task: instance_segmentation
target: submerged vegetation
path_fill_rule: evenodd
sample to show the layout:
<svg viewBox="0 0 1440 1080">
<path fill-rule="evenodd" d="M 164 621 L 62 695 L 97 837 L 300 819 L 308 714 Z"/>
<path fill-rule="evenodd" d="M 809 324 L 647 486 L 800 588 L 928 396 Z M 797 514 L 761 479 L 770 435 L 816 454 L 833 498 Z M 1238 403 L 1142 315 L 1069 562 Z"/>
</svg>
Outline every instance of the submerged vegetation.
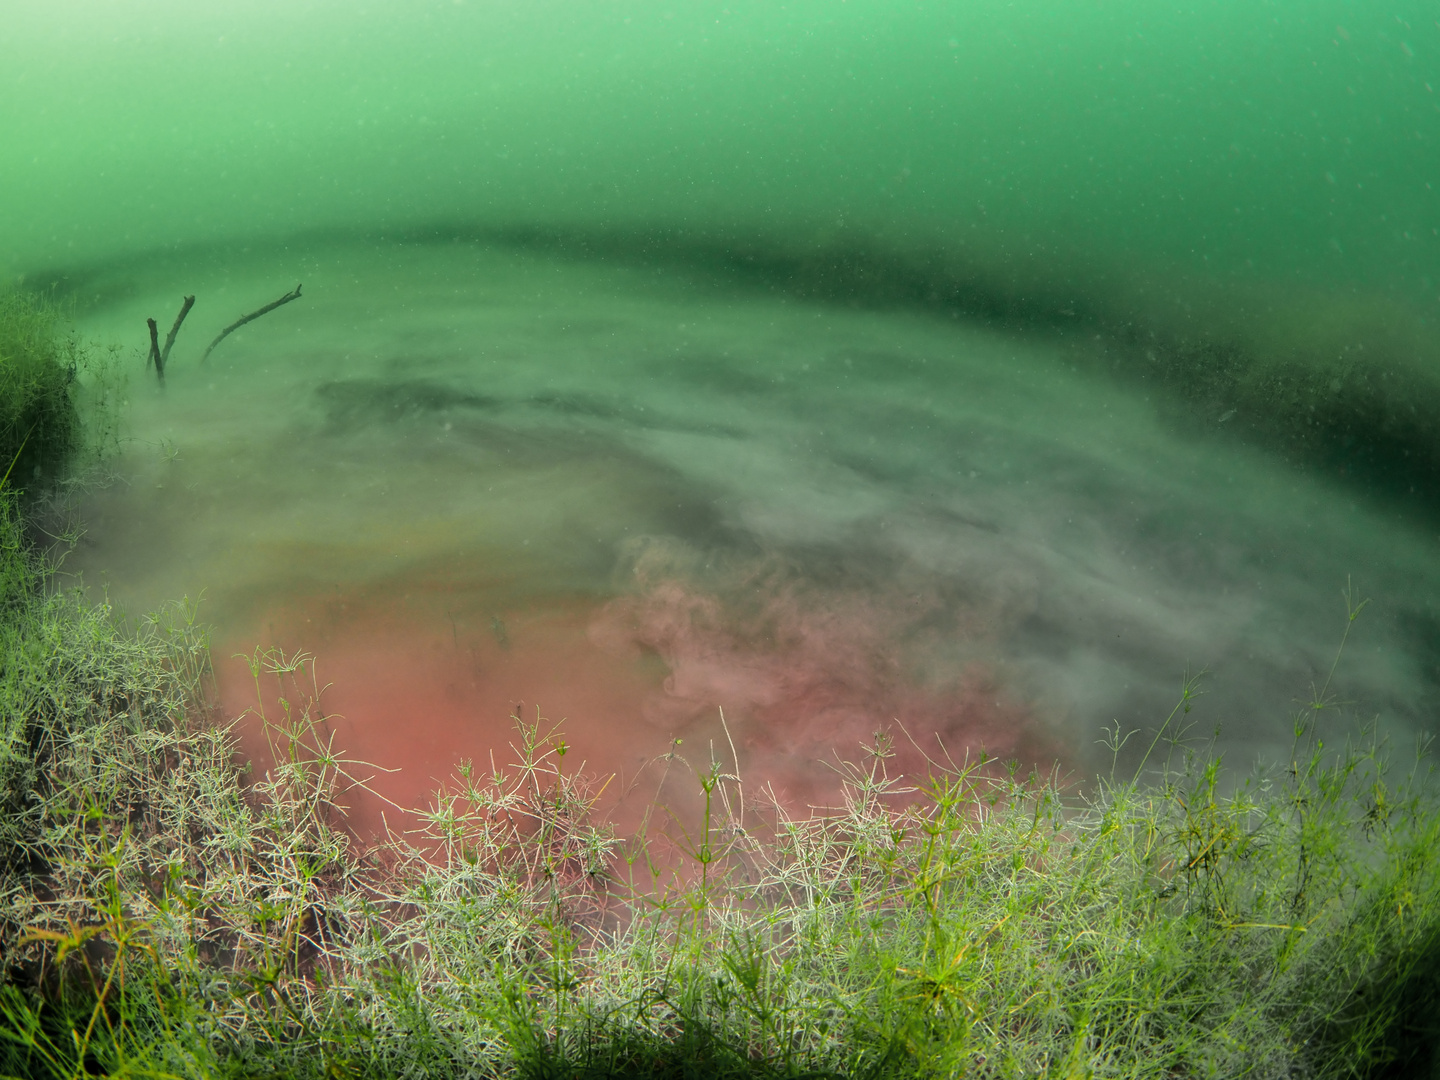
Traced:
<svg viewBox="0 0 1440 1080">
<path fill-rule="evenodd" d="M 1082 800 L 1057 781 L 985 760 L 933 760 L 928 776 L 891 776 L 888 733 L 836 759 L 840 805 L 800 817 L 747 783 L 737 760 L 685 761 L 672 746 L 663 765 L 699 788 L 704 810 L 694 821 L 656 806 L 637 836 L 617 836 L 603 819 L 596 781 L 574 767 L 560 729 L 518 718 L 512 752 L 481 767 L 464 761 L 423 813 L 396 812 L 384 842 L 362 844 L 345 829 L 346 796 L 370 773 L 334 743 L 313 658 L 263 650 L 252 655 L 256 726 L 269 737 L 268 767 L 240 762 L 235 727 L 208 706 L 209 648 L 192 608 L 180 605 L 128 629 L 106 608 L 59 590 L 25 540 L 17 498 L 0 500 L 0 896 L 0 1076 L 317 1077 L 608 1076 L 1347 1077 L 1425 1074 L 1440 1044 L 1440 812 L 1422 748 L 1413 768 L 1394 769 L 1372 730 L 1337 749 L 1317 739 L 1316 719 L 1336 707 L 1327 680 L 1294 717 L 1294 751 L 1280 767 L 1231 784 L 1212 755 L 1188 747 L 1183 726 L 1196 685 L 1150 741 L 1144 778 L 1106 780 Z M 41 319 L 41 308 L 19 304 L 16 319 Z"/>
<path fill-rule="evenodd" d="M 189 610 L 180 607 L 124 634 L 106 610 L 45 591 L 9 504 L 4 519 L 9 596 L 4 638 L 5 782 L 0 1073 L 12 1076 L 701 1076 L 1372 1076 L 1434 1052 L 1440 944 L 1440 816 L 1420 773 L 1394 776 L 1373 741 L 1331 752 L 1313 738 L 1315 715 L 1330 704 L 1322 690 L 1296 719 L 1293 760 L 1225 795 L 1218 763 L 1154 737 L 1172 756 L 1147 783 L 1104 783 L 1089 801 L 1067 800 L 1053 782 L 976 762 L 939 762 L 918 788 L 888 774 L 885 736 L 840 768 L 843 806 L 801 818 L 746 789 L 733 763 L 708 762 L 693 775 L 706 797 L 704 817 L 650 836 L 618 839 L 599 821 L 590 783 L 567 767 L 561 732 L 518 721 L 512 760 L 498 769 L 464 764 L 428 808 L 378 846 L 363 847 L 345 832 L 343 803 L 357 770 L 332 743 L 311 658 L 270 652 L 251 657 L 258 691 L 279 680 L 281 711 L 254 716 L 271 738 L 271 768 L 253 777 L 238 764 L 233 731 L 203 708 L 207 651 Z"/>
<path fill-rule="evenodd" d="M 29 487 L 32 481 L 53 478 L 64 468 L 79 442 L 80 435 L 72 389 L 83 352 L 75 340 L 56 333 L 60 311 L 43 297 L 17 292 L 0 292 L 0 460 L 0 472 L 12 486 Z"/>
<path fill-rule="evenodd" d="M 0 290 L 0 488 L 21 493 L 27 501 L 51 492 L 74 471 L 78 455 L 87 452 L 102 458 L 118 447 L 119 406 L 125 383 L 116 348 L 101 349 L 83 344 L 75 334 L 65 332 L 65 306 L 49 297 L 25 292 Z"/>
</svg>

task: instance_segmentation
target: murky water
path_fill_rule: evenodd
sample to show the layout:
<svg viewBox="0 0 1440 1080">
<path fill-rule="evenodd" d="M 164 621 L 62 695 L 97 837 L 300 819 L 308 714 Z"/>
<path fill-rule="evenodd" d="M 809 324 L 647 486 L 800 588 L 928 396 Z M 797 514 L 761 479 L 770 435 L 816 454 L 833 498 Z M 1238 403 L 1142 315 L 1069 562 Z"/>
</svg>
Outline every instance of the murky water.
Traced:
<svg viewBox="0 0 1440 1080">
<path fill-rule="evenodd" d="M 353 754 L 405 768 L 380 786 L 411 800 L 453 759 L 504 746 L 511 709 L 523 701 L 561 719 L 594 768 L 631 773 L 678 737 L 704 747 L 724 710 L 747 765 L 805 799 L 824 793 L 824 758 L 895 722 L 923 741 L 1092 768 L 1100 727 L 1115 718 L 1136 727 L 1166 713 L 1185 669 L 1213 668 L 1212 697 L 1199 715 L 1245 756 L 1283 753 L 1290 703 L 1326 664 L 1344 624 L 1339 591 L 1354 573 L 1378 610 L 1347 662 L 1345 686 L 1408 727 L 1423 716 L 1426 675 L 1404 629 L 1437 585 L 1432 536 L 1234 442 L 1180 437 L 1144 394 L 1094 377 L 1086 343 L 978 329 L 923 315 L 842 310 L 718 286 L 715 282 L 487 246 L 339 246 L 251 259 L 223 276 L 190 272 L 197 301 L 188 349 L 174 353 L 166 386 L 138 377 L 130 390 L 135 430 L 115 484 L 86 498 L 87 538 L 67 564 L 132 609 L 204 590 L 229 705 L 242 708 L 250 691 L 234 653 L 272 642 L 317 653 Z M 215 328 L 266 299 L 274 281 L 304 276 L 307 294 L 226 341 L 202 367 L 196 354 Z M 115 334 L 177 298 L 147 281 L 89 328 Z"/>
<path fill-rule="evenodd" d="M 87 535 L 65 565 L 133 611 L 203 591 L 227 707 L 238 712 L 251 694 L 237 653 L 273 643 L 316 653 L 342 741 L 354 755 L 401 769 L 375 784 L 410 805 L 460 758 L 503 750 L 515 706 L 564 719 L 579 753 L 623 788 L 677 737 L 698 760 L 733 735 L 743 768 L 797 804 L 826 798 L 832 758 L 887 724 L 932 753 L 980 748 L 1086 774 L 1110 764 L 1095 743 L 1104 725 L 1151 726 L 1168 712 L 1186 670 L 1213 671 L 1193 720 L 1239 764 L 1284 753 L 1294 701 L 1326 673 L 1343 628 L 1346 580 L 1372 598 L 1340 673 L 1340 690 L 1399 737 L 1432 726 L 1440 673 L 1440 538 L 1428 503 L 1440 378 L 1435 339 L 1440 26 L 1421 13 L 1352 5 L 1213 5 L 1190 15 L 1142 5 L 973 12 L 873 4 L 583 6 L 570 4 L 234 5 L 224 17 L 158 3 L 119 6 L 28 3 L 0 32 L 6 157 L 0 164 L 5 265 L 72 294 L 84 333 L 132 346 L 128 441 L 110 483 L 79 500 Z M 161 387 L 143 367 L 146 317 L 168 326 L 183 293 L 198 296 Z M 218 329 L 303 281 L 303 297 L 239 331 L 199 363 Z"/>
</svg>

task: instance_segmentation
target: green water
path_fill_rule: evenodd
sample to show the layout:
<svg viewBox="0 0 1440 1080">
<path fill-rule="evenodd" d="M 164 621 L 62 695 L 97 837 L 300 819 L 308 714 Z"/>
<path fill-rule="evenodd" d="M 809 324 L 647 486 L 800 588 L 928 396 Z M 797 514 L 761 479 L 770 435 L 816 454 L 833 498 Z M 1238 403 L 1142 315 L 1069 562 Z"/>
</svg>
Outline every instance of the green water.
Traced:
<svg viewBox="0 0 1440 1080">
<path fill-rule="evenodd" d="M 1348 3 L 1069 4 L 747 3 L 234 3 L 221 15 L 178 2 L 9 4 L 0 37 L 3 77 L 5 263 L 13 271 L 172 244 L 330 227 L 357 229 L 439 221 L 600 225 L 675 223 L 777 230 L 865 227 L 909 238 L 973 239 L 1015 259 L 1047 251 L 1257 283 L 1290 282 L 1382 292 L 1433 316 L 1440 271 L 1437 213 L 1440 33 L 1429 5 Z"/>
<path fill-rule="evenodd" d="M 131 609 L 201 590 L 227 650 L 279 641 L 329 660 L 351 741 L 422 779 L 503 738 L 505 711 L 521 700 L 570 716 L 600 764 L 627 769 L 676 737 L 719 737 L 718 706 L 734 719 L 745 756 L 804 793 L 823 783 L 807 763 L 896 719 L 926 737 L 1099 768 L 1093 737 L 1115 716 L 1136 727 L 1164 712 L 1186 666 L 1216 668 L 1205 722 L 1246 758 L 1283 754 L 1291 700 L 1328 666 L 1347 574 L 1375 601 L 1345 691 L 1403 735 L 1432 723 L 1440 673 L 1440 565 L 1433 507 L 1440 498 L 1440 202 L 1440 24 L 1422 4 L 1307 4 L 463 3 L 378 4 L 12 3 L 0 27 L 0 271 L 73 296 L 84 333 L 131 348 L 130 436 L 110 483 L 79 495 L 72 509 L 89 531 L 66 565 Z M 145 318 L 166 324 L 189 293 L 198 297 L 161 390 L 144 368 Z M 305 297 L 235 334 L 201 367 L 204 342 L 301 281 Z M 243 681 L 221 675 L 231 709 L 243 708 Z"/>
</svg>

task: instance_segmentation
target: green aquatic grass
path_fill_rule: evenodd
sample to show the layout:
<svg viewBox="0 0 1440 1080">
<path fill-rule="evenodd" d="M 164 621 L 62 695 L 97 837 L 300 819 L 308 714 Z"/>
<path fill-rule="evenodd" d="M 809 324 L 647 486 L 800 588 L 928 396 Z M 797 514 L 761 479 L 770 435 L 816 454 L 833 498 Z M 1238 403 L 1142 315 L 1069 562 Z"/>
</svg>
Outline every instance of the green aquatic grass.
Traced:
<svg viewBox="0 0 1440 1080">
<path fill-rule="evenodd" d="M 521 720 L 505 765 L 462 763 L 423 814 L 393 813 L 388 841 L 363 849 L 343 829 L 346 793 L 371 774 L 334 746 L 312 658 L 260 651 L 251 657 L 258 723 L 270 738 L 270 767 L 252 776 L 238 762 L 234 733 L 204 709 L 207 648 L 190 609 L 178 608 L 124 634 L 107 611 L 43 589 L 38 566 L 13 542 L 4 556 L 31 585 L 12 595 L 4 639 L 6 755 L 0 1074 L 15 1076 L 854 1076 L 1101 1077 L 1378 1076 L 1433 1055 L 1440 942 L 1440 815 L 1424 768 L 1396 772 L 1370 729 L 1333 749 L 1315 738 L 1315 718 L 1335 707 L 1326 683 L 1296 715 L 1294 753 L 1281 767 L 1228 784 L 1221 764 L 1182 739 L 1194 683 L 1151 741 L 1148 774 L 1074 798 L 1051 777 L 1024 776 L 988 760 L 939 761 L 919 780 L 890 775 L 888 735 L 837 762 L 844 802 L 832 812 L 798 817 L 746 785 L 732 757 L 695 764 L 670 747 L 668 781 L 698 784 L 705 811 L 692 821 L 656 809 L 638 836 L 617 837 L 597 812 L 594 781 L 575 771 L 560 730 Z M 7 537 L 19 531 L 12 502 L 3 520 Z"/>
<path fill-rule="evenodd" d="M 0 460 L 0 475 L 5 475 L 11 485 L 27 489 L 54 478 L 63 471 L 80 442 L 80 429 L 73 400 L 74 384 L 84 351 L 75 339 L 56 333 L 62 315 L 57 306 L 41 296 L 20 292 L 0 292 Z"/>
<path fill-rule="evenodd" d="M 28 504 L 54 498 L 66 483 L 79 481 L 79 473 L 110 458 L 119 448 L 121 416 L 127 380 L 118 344 L 103 348 L 83 342 L 69 326 L 68 307 L 45 294 L 0 290 L 0 486 L 20 493 Z"/>
</svg>

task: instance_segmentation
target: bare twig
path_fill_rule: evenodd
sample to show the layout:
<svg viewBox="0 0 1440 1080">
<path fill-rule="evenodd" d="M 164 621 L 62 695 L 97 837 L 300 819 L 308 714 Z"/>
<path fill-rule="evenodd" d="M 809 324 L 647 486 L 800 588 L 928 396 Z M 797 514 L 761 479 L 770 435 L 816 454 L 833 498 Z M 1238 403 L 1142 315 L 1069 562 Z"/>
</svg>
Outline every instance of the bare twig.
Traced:
<svg viewBox="0 0 1440 1080">
<path fill-rule="evenodd" d="M 160 353 L 158 370 L 163 378 L 164 367 L 168 361 L 169 354 L 182 324 L 195 302 L 195 295 L 184 296 L 182 306 L 172 327 L 167 336 L 163 349 Z"/>
<path fill-rule="evenodd" d="M 159 344 L 157 322 L 152 318 L 147 319 L 150 336 L 150 349 L 147 359 L 147 369 L 153 365 L 157 373 L 158 380 L 163 383 L 165 366 L 178 333 L 195 300 L 194 295 L 184 296 L 182 306 L 168 334 L 162 351 Z"/>
<path fill-rule="evenodd" d="M 301 296 L 301 287 L 298 283 L 296 289 L 254 312 L 244 316 L 224 329 L 210 344 L 202 357 L 202 363 L 226 336 L 242 326 L 281 306 Z"/>
<path fill-rule="evenodd" d="M 147 322 L 150 335 L 150 350 L 147 360 L 147 371 L 153 364 L 157 369 L 163 381 L 163 372 L 158 340 L 158 328 L 156 322 L 153 318 L 148 318 Z"/>
</svg>

